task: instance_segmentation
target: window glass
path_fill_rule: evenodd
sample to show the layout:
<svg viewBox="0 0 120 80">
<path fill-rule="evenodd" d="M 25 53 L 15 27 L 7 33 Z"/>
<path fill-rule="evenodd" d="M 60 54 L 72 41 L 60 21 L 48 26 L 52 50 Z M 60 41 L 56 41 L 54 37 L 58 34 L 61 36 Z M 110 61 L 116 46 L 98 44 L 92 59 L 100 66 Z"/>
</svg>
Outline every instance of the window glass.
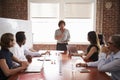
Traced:
<svg viewBox="0 0 120 80">
<path fill-rule="evenodd" d="M 58 23 L 61 18 L 62 17 L 66 23 L 66 27 L 70 32 L 71 37 L 70 39 L 70 43 L 88 43 L 87 38 L 87 33 L 92 30 L 94 29 L 93 24 L 94 24 L 93 22 L 94 16 L 93 18 L 94 14 L 94 8 L 92 4 L 91 3 L 87 4 L 83 3 L 82 5 L 82 3 L 78 4 L 72 3 L 74 4 L 70 3 L 64 4 L 64 10 L 63 8 L 61 12 L 61 8 L 60 10 L 61 3 L 30 3 L 30 13 L 32 24 L 33 41 L 33 43 L 56 43 L 56 40 L 54 38 L 55 30 L 59 28 L 58 25 Z M 83 13 L 83 10 L 78 11 L 80 9 L 84 9 L 88 11 L 84 11 Z M 81 16 L 81 15 L 78 14 L 81 13 L 86 15 Z M 72 10 L 74 12 L 69 12 Z M 76 10 L 77 11 L 79 12 L 77 14 Z M 88 9 L 85 8 L 89 7 Z M 63 4 L 62 5 L 63 7 Z"/>
</svg>

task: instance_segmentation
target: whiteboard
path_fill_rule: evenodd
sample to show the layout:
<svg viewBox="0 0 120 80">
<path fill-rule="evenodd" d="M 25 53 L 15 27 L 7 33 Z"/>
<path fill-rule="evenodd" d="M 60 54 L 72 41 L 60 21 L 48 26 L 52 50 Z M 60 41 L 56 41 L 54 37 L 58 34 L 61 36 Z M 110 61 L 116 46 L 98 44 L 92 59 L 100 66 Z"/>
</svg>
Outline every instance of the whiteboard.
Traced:
<svg viewBox="0 0 120 80">
<path fill-rule="evenodd" d="M 0 18 L 0 38 L 3 33 L 8 33 L 9 32 L 14 34 L 15 35 L 17 31 L 24 31 L 27 39 L 26 41 L 26 45 L 25 43 L 26 47 L 28 47 L 28 48 L 32 47 L 32 41 L 33 43 L 32 38 L 32 30 L 31 21 L 29 20 L 24 20 L 14 19 L 4 18 Z"/>
</svg>

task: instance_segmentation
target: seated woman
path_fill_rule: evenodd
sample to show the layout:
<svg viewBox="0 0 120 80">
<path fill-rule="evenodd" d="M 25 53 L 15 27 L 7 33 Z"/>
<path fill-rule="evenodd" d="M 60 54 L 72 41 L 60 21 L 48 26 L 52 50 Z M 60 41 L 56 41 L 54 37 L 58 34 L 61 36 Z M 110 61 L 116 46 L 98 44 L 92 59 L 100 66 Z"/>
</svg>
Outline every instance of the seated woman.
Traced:
<svg viewBox="0 0 120 80">
<path fill-rule="evenodd" d="M 14 56 L 9 50 L 9 48 L 14 46 L 14 38 L 13 34 L 9 33 L 6 33 L 1 36 L 0 46 L 1 44 L 0 57 L 0 80 L 8 80 L 8 78 L 12 75 L 22 71 L 24 71 L 24 69 L 26 69 L 28 65 L 28 62 L 18 60 L 15 56 L 14 58 Z M 16 68 L 13 68 L 12 60 L 20 64 L 20 67 Z"/>
<path fill-rule="evenodd" d="M 76 66 L 79 67 L 97 67 L 99 62 L 100 62 L 101 59 L 108 57 L 108 56 L 110 52 L 107 46 L 103 46 L 101 49 L 100 54 L 99 52 L 99 57 L 98 61 L 91 62 L 81 63 L 77 63 Z M 105 52 L 106 52 L 106 54 L 102 53 Z"/>
<path fill-rule="evenodd" d="M 107 55 L 101 52 L 105 52 L 104 51 L 109 53 L 109 51 L 105 43 L 105 40 L 103 34 L 98 34 L 98 36 L 100 44 L 100 50 L 99 57 L 98 61 L 90 62 L 84 63 L 80 63 L 76 64 L 77 67 L 81 66 L 84 67 L 88 67 L 86 66 L 93 67 L 97 67 L 100 60 L 103 58 L 107 57 Z"/>
<path fill-rule="evenodd" d="M 98 59 L 99 52 L 100 48 L 99 40 L 97 35 L 95 31 L 90 31 L 88 34 L 88 40 L 90 43 L 90 44 L 87 49 L 87 52 L 84 54 L 72 54 L 74 57 L 74 55 L 81 56 L 84 60 L 85 61 L 97 61 Z"/>
</svg>

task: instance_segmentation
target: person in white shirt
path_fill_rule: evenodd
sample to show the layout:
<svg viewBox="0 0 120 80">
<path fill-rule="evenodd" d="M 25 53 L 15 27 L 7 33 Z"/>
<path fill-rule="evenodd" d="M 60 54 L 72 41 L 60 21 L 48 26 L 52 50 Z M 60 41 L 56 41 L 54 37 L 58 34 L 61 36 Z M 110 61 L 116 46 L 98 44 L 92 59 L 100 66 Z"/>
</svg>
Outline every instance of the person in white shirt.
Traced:
<svg viewBox="0 0 120 80">
<path fill-rule="evenodd" d="M 19 59 L 23 61 L 28 61 L 30 64 L 32 61 L 32 57 L 35 56 L 41 56 L 42 54 L 46 54 L 47 52 L 46 53 L 42 53 L 40 54 L 40 53 L 36 51 L 37 52 L 33 51 L 28 50 L 30 49 L 25 48 L 24 43 L 25 45 L 26 39 L 25 32 L 21 31 L 19 31 L 18 33 L 17 31 L 15 38 L 16 36 L 16 43 L 14 47 L 10 48 L 10 50 L 14 55 L 15 56 Z M 15 62 L 15 66 L 19 66 L 16 64 Z"/>
<path fill-rule="evenodd" d="M 65 28 L 65 24 L 66 26 L 65 21 L 61 20 L 60 20 L 58 24 L 59 27 L 60 28 L 55 31 L 55 37 L 54 35 L 55 39 L 56 40 L 57 40 L 56 50 L 61 50 L 65 52 L 63 53 L 67 53 L 67 46 L 70 39 L 70 35 L 69 30 Z"/>
</svg>

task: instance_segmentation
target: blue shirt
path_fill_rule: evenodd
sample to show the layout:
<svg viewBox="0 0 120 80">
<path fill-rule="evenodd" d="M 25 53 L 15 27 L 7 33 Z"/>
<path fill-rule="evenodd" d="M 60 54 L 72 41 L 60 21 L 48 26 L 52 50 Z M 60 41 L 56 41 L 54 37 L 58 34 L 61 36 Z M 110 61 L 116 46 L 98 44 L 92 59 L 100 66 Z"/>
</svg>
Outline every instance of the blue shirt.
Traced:
<svg viewBox="0 0 120 80">
<path fill-rule="evenodd" d="M 97 67 L 101 59 L 106 58 L 106 54 L 104 53 L 99 53 L 99 57 L 98 61 L 89 62 L 88 61 L 87 66 L 93 67 Z"/>
<path fill-rule="evenodd" d="M 104 58 L 99 61 L 98 68 L 99 71 L 108 72 L 110 72 L 112 76 L 111 75 L 112 79 L 113 80 L 120 80 L 120 51 L 118 51 L 118 52 L 114 54 L 115 53 L 111 53 L 108 57 L 109 58 Z"/>
<path fill-rule="evenodd" d="M 11 68 L 12 70 L 12 58 L 13 54 L 7 49 L 3 48 L 0 50 L 0 59 L 5 59 L 7 64 L 10 70 Z M 0 70 L 0 80 L 7 80 L 8 76 L 7 78 L 1 69 Z M 2 65 L 1 63 L 0 65 Z"/>
</svg>

